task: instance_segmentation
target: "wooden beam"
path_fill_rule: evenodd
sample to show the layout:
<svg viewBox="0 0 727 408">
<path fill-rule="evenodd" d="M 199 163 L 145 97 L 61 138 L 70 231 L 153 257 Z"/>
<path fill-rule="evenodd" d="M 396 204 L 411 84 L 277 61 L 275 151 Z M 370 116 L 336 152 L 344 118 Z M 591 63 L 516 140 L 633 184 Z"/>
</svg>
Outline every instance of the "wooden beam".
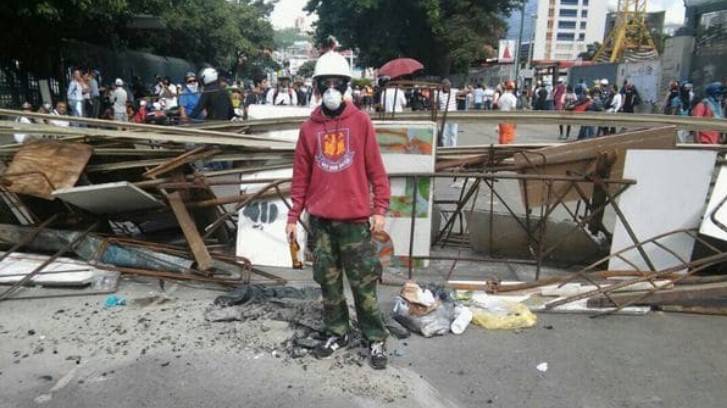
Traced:
<svg viewBox="0 0 727 408">
<path fill-rule="evenodd" d="M 213 263 L 212 259 L 191 215 L 187 210 L 180 192 L 176 191 L 171 193 L 167 197 L 170 205 L 177 219 L 197 264 L 198 269 L 204 271 L 211 270 Z"/>
<path fill-rule="evenodd" d="M 634 304 L 641 305 L 676 304 L 698 300 L 718 298 L 718 297 L 727 296 L 727 282 L 709 284 L 682 286 L 671 289 L 660 290 L 640 300 Z M 643 296 L 645 292 L 634 292 L 630 293 L 617 294 L 613 293 L 609 294 L 610 298 L 615 302 L 622 304 L 639 298 Z M 612 307 L 617 306 L 607 298 L 603 296 L 590 298 L 587 302 L 587 306 L 595 308 Z"/>
</svg>

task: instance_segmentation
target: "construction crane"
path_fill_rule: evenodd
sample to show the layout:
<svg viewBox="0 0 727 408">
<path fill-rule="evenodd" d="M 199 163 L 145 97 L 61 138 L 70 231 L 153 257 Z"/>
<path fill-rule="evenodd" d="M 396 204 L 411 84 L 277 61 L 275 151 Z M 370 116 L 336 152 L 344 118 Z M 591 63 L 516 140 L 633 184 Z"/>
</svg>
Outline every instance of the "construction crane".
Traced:
<svg viewBox="0 0 727 408">
<path fill-rule="evenodd" d="M 592 60 L 603 62 L 614 62 L 648 60 L 658 58 L 658 53 L 646 24 L 646 19 L 648 0 L 619 0 L 616 21 L 614 28 L 608 35 L 602 46 L 596 52 Z"/>
</svg>

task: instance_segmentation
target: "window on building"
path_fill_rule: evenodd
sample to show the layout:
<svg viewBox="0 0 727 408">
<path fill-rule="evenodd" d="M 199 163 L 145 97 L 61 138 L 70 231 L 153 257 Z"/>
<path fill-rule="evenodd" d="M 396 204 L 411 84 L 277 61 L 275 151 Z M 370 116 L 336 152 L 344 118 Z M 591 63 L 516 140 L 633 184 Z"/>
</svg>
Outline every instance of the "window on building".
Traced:
<svg viewBox="0 0 727 408">
<path fill-rule="evenodd" d="M 574 21 L 559 21 L 558 24 L 558 28 L 561 29 L 575 29 L 576 27 L 576 22 Z"/>
<path fill-rule="evenodd" d="M 587 22 L 586 21 L 582 21 L 581 23 L 580 21 L 580 29 L 586 29 L 587 25 Z"/>
<path fill-rule="evenodd" d="M 582 10 L 581 13 L 581 17 L 583 18 L 587 18 L 588 14 L 588 10 Z"/>
<path fill-rule="evenodd" d="M 567 33 L 559 32 L 557 35 L 557 40 L 560 41 L 573 41 L 575 38 L 575 34 L 573 33 Z"/>
<path fill-rule="evenodd" d="M 589 0 L 583 0 L 582 4 L 585 6 L 588 6 L 589 2 Z"/>
<path fill-rule="evenodd" d="M 579 33 L 578 38 L 579 41 L 585 41 L 585 33 Z"/>
<path fill-rule="evenodd" d="M 577 6 L 579 2 L 579 0 L 561 0 L 560 3 L 562 5 L 568 5 Z"/>
<path fill-rule="evenodd" d="M 561 8 L 559 12 L 559 16 L 562 17 L 577 17 L 577 9 L 567 9 Z"/>
</svg>

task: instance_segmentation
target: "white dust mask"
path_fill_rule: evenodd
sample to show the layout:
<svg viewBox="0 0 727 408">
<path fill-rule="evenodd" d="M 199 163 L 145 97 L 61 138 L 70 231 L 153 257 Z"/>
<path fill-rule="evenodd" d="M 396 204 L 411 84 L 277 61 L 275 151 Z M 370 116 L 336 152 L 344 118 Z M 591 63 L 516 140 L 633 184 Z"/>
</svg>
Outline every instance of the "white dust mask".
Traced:
<svg viewBox="0 0 727 408">
<path fill-rule="evenodd" d="M 336 111 L 341 105 L 343 98 L 341 92 L 333 88 L 328 88 L 323 95 L 323 103 L 328 109 L 332 111 Z"/>
</svg>

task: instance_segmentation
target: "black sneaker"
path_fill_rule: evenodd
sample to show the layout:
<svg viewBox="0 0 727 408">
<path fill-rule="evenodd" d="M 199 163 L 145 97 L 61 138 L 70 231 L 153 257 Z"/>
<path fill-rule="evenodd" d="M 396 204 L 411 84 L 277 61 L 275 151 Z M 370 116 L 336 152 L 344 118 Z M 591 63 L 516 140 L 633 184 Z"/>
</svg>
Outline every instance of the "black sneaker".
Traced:
<svg viewBox="0 0 727 408">
<path fill-rule="evenodd" d="M 313 353 L 316 358 L 321 359 L 329 357 L 337 350 L 344 347 L 348 345 L 349 339 L 347 333 L 346 335 L 340 336 L 333 335 L 327 338 L 323 343 L 319 345 L 315 348 Z"/>
<path fill-rule="evenodd" d="M 374 369 L 385 369 L 387 365 L 387 359 L 384 342 L 373 342 L 370 346 L 370 356 L 371 364 Z"/>
</svg>

